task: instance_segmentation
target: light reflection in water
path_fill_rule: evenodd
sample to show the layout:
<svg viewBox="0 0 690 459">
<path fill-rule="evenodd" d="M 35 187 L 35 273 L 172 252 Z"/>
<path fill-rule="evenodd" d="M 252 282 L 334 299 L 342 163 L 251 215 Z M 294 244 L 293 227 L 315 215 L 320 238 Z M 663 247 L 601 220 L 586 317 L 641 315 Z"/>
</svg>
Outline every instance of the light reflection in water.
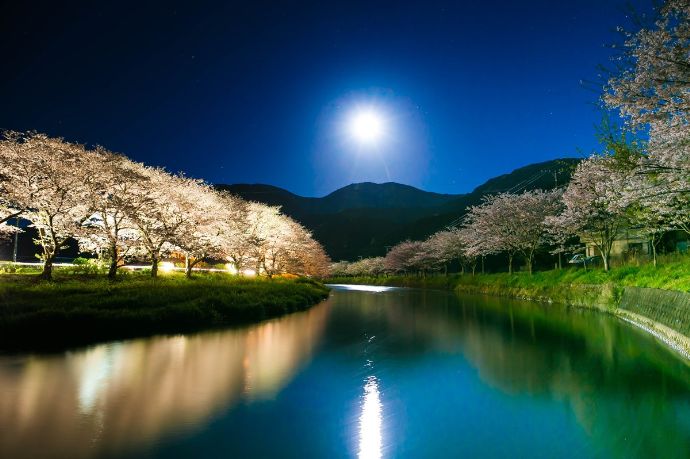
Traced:
<svg viewBox="0 0 690 459">
<path fill-rule="evenodd" d="M 379 392 L 378 381 L 375 376 L 370 376 L 365 380 L 362 410 L 359 421 L 359 448 L 358 457 L 361 459 L 378 459 L 382 457 L 382 406 Z"/>
<path fill-rule="evenodd" d="M 167 435 L 202 427 L 215 416 L 227 409 L 240 399 L 263 399 L 273 397 L 310 357 L 323 332 L 328 304 L 304 312 L 245 328 L 183 336 L 159 337 L 98 345 L 61 355 L 0 357 L 0 457 L 24 458 L 56 457 L 85 458 L 135 451 L 161 440 Z"/>
<path fill-rule="evenodd" d="M 326 284 L 330 287 L 334 287 L 341 290 L 360 291 L 377 293 L 389 291 L 399 289 L 398 287 L 376 286 L 367 285 L 335 284 Z"/>
</svg>

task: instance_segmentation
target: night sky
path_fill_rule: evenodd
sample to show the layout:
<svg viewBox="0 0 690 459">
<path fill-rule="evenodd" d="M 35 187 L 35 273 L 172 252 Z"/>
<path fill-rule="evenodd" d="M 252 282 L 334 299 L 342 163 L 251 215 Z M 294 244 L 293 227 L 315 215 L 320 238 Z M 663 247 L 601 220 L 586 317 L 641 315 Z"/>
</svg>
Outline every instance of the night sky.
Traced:
<svg viewBox="0 0 690 459">
<path fill-rule="evenodd" d="M 595 104 L 599 94 L 583 86 L 581 81 L 596 80 L 598 64 L 607 64 L 612 51 L 606 46 L 618 40 L 614 27 L 626 24 L 625 0 L 547 1 L 364 2 L 323 0 L 311 3 L 250 1 L 220 4 L 200 1 L 144 7 L 137 2 L 48 2 L 5 2 L 0 12 L 0 129 L 35 130 L 82 143 L 102 145 L 134 159 L 218 183 L 270 183 L 303 195 L 320 196 L 355 181 L 395 181 L 443 193 L 463 193 L 492 177 L 530 163 L 566 156 L 583 156 L 596 148 L 594 125 L 602 118 Z M 361 147 L 343 134 L 343 124 L 351 112 L 360 106 L 374 107 L 386 118 L 387 138 L 377 146 Z M 650 11 L 651 0 L 632 2 L 638 11 Z"/>
</svg>

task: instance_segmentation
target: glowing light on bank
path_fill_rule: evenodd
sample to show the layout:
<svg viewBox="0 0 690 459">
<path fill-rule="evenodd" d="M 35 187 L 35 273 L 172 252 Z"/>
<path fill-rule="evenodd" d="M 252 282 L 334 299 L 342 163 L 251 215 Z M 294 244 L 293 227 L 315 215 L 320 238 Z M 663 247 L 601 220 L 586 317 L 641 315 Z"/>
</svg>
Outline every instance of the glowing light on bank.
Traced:
<svg viewBox="0 0 690 459">
<path fill-rule="evenodd" d="M 361 414 L 359 420 L 359 444 L 358 459 L 378 459 L 382 457 L 382 406 L 379 392 L 378 381 L 375 376 L 369 376 L 366 380 Z"/>
<path fill-rule="evenodd" d="M 165 261 L 167 262 L 161 262 L 159 266 L 160 271 L 165 272 L 169 272 L 173 271 L 175 267 L 174 264 L 174 263 Z"/>
</svg>

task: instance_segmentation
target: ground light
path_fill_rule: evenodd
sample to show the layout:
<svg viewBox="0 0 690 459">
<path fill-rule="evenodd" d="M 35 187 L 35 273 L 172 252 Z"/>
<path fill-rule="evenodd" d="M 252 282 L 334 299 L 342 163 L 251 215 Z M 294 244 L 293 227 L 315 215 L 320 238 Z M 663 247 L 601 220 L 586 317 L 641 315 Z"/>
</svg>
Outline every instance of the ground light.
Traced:
<svg viewBox="0 0 690 459">
<path fill-rule="evenodd" d="M 159 266 L 160 271 L 165 272 L 169 272 L 173 271 L 175 267 L 174 263 L 166 261 L 160 263 Z"/>
</svg>

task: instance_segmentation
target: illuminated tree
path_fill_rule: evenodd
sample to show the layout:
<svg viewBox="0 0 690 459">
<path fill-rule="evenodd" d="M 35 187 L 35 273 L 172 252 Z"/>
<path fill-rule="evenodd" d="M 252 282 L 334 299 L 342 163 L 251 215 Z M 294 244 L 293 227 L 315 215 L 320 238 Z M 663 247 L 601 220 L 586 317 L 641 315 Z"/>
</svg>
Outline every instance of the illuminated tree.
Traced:
<svg viewBox="0 0 690 459">
<path fill-rule="evenodd" d="M 181 233 L 191 211 L 195 204 L 181 195 L 180 191 L 198 181 L 181 176 L 173 176 L 161 169 L 147 167 L 142 171 L 147 179 L 132 189 L 132 198 L 127 204 L 124 210 L 127 219 L 130 220 L 139 233 L 139 242 L 146 252 L 151 263 L 151 277 L 157 277 L 158 269 L 158 264 L 164 254 L 170 252 L 174 247 L 173 242 Z"/>
<path fill-rule="evenodd" d="M 14 209 L 21 209 L 23 217 L 29 220 L 38 233 L 36 241 L 42 249 L 43 270 L 41 276 L 45 279 L 51 279 L 54 259 L 70 237 L 79 232 L 83 223 L 90 215 L 87 202 L 87 189 L 95 178 L 89 174 L 89 168 L 82 167 L 86 157 L 90 155 L 83 146 L 67 142 L 62 139 L 48 137 L 42 134 L 31 133 L 25 134 L 8 132 L 0 143 L 0 158 L 2 175 L 3 201 L 10 204 Z"/>
<path fill-rule="evenodd" d="M 172 175 L 162 169 L 147 167 L 100 147 L 90 150 L 80 145 L 34 133 L 25 134 L 8 132 L 0 143 L 0 236 L 15 231 L 6 222 L 20 215 L 29 220 L 39 233 L 36 241 L 42 248 L 43 278 L 51 278 L 54 258 L 69 238 L 76 238 L 82 250 L 108 256 L 110 262 L 109 277 L 113 278 L 126 257 L 147 257 L 151 263 L 151 275 L 156 278 L 159 260 L 167 253 L 181 253 L 185 255 L 187 276 L 191 276 L 193 267 L 205 259 L 230 259 L 241 273 L 251 264 L 256 272 L 271 276 L 282 273 L 315 276 L 322 276 L 328 273 L 330 261 L 322 247 L 303 226 L 281 213 L 279 208 L 248 202 L 236 197 L 216 191 L 202 181 L 179 175 Z"/>
<path fill-rule="evenodd" d="M 180 179 L 175 187 L 169 190 L 170 197 L 175 203 L 177 208 L 184 214 L 184 218 L 171 237 L 170 242 L 185 254 L 185 272 L 187 277 L 192 277 L 192 268 L 210 257 L 221 258 L 224 244 L 228 235 L 224 226 L 224 214 L 228 213 L 232 214 L 236 210 L 229 206 L 234 202 L 226 199 L 220 194 L 207 185 L 199 181 L 187 179 Z"/>
<path fill-rule="evenodd" d="M 109 152 L 99 147 L 83 166 L 88 168 L 94 178 L 87 189 L 86 202 L 92 214 L 83 224 L 83 230 L 76 235 L 82 251 L 100 253 L 107 252 L 109 263 L 108 278 L 115 278 L 118 267 L 124 264 L 125 257 L 132 255 L 139 246 L 139 234 L 133 222 L 127 218 L 128 212 L 133 214 L 137 207 L 146 203 L 148 199 L 141 199 L 145 194 L 141 191 L 148 188 L 149 176 L 144 165 L 133 162 L 123 156 Z"/>
</svg>

